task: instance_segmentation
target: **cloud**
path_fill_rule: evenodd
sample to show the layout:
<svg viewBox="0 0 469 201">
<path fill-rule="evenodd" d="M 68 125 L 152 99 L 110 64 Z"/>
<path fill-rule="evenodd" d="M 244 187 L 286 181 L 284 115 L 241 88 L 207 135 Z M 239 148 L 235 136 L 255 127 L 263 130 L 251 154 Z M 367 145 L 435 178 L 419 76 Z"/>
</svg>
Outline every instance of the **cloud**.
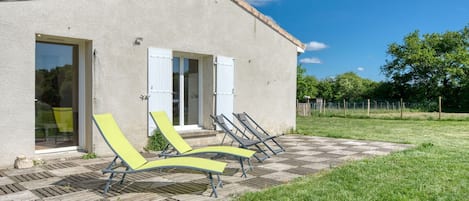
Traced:
<svg viewBox="0 0 469 201">
<path fill-rule="evenodd" d="M 246 0 L 247 2 L 253 6 L 263 6 L 271 3 L 277 0 Z"/>
<path fill-rule="evenodd" d="M 360 71 L 360 72 L 365 70 L 365 68 L 363 67 L 358 67 L 357 70 Z"/>
<path fill-rule="evenodd" d="M 314 41 L 312 41 L 306 44 L 306 51 L 316 51 L 324 49 L 328 47 L 326 44 L 320 42 Z"/>
<path fill-rule="evenodd" d="M 321 63 L 320 59 L 312 57 L 313 58 L 306 58 L 300 59 L 300 63 L 307 64 L 321 64 L 322 62 Z"/>
</svg>

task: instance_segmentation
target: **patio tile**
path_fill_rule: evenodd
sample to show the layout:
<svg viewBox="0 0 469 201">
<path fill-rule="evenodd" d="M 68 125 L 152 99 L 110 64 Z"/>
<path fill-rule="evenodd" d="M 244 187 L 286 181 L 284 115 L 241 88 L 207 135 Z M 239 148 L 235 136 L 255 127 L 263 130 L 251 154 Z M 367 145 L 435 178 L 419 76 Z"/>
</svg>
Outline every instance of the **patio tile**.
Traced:
<svg viewBox="0 0 469 201">
<path fill-rule="evenodd" d="M 50 172 L 58 176 L 66 176 L 70 175 L 83 173 L 90 172 L 91 172 L 91 170 L 86 168 L 82 166 L 79 166 L 75 167 L 65 168 L 50 170 Z"/>
<path fill-rule="evenodd" d="M 309 146 L 305 146 L 297 145 L 299 146 L 290 147 L 289 150 L 292 151 L 298 150 L 299 151 L 314 149 L 315 149 L 315 147 Z"/>
<path fill-rule="evenodd" d="M 41 199 L 30 191 L 20 191 L 20 192 L 9 194 L 4 195 L 0 195 L 0 200 L 11 201 L 17 200 L 26 201 L 33 201 Z"/>
<path fill-rule="evenodd" d="M 69 168 L 81 166 L 79 164 L 72 162 L 56 162 L 58 163 L 54 163 L 43 165 L 41 167 L 48 170 L 53 170 L 58 169 Z"/>
<path fill-rule="evenodd" d="M 0 177 L 0 186 L 14 183 L 16 182 L 11 179 L 7 177 Z"/>
<path fill-rule="evenodd" d="M 343 155 L 328 153 L 324 153 L 316 155 L 315 154 L 316 157 L 323 158 L 336 158 L 343 157 Z"/>
<path fill-rule="evenodd" d="M 25 174 L 20 175 L 10 176 L 10 178 L 16 182 L 25 182 L 30 181 L 37 180 L 54 177 L 54 175 L 46 171 L 42 172 L 41 172 Z"/>
<path fill-rule="evenodd" d="M 342 142 L 341 144 L 348 145 L 359 146 L 363 146 L 369 144 L 366 142 L 350 141 L 344 141 L 346 142 Z"/>
<path fill-rule="evenodd" d="M 175 173 L 177 174 L 172 174 L 164 175 L 163 178 L 165 178 L 171 181 L 176 182 L 188 182 L 194 180 L 196 180 L 204 178 L 206 179 L 207 178 L 205 175 L 201 174 L 191 174 L 179 173 Z"/>
<path fill-rule="evenodd" d="M 258 163 L 260 164 L 275 163 L 280 162 L 288 159 L 282 157 L 278 157 L 275 155 L 274 155 L 269 158 L 263 161 L 263 163 Z"/>
<path fill-rule="evenodd" d="M 261 177 L 257 177 L 259 178 L 255 178 L 249 179 L 239 182 L 239 184 L 260 189 L 268 188 L 269 187 L 279 185 L 284 183 L 273 179 L 272 179 Z M 226 188 L 225 186 L 224 188 Z"/>
<path fill-rule="evenodd" d="M 151 200 L 152 201 L 167 201 L 168 199 L 168 198 L 157 194 L 151 193 L 126 193 L 128 194 L 124 194 L 108 198 L 107 200 L 112 201 L 147 201 Z"/>
<path fill-rule="evenodd" d="M 340 146 L 320 146 L 322 147 L 319 147 L 316 149 L 322 151 L 327 152 L 337 150 L 345 149 L 348 147 Z"/>
<path fill-rule="evenodd" d="M 289 151 L 288 152 L 277 155 L 277 157 L 282 158 L 288 159 L 293 158 L 301 157 L 301 155 L 295 154 L 297 152 L 293 152 Z"/>
<path fill-rule="evenodd" d="M 53 178 L 48 178 L 39 180 L 35 180 L 26 182 L 23 182 L 19 183 L 27 189 L 33 189 L 47 187 L 53 186 L 54 184 L 55 183 L 61 180 L 61 178 L 57 177 L 51 177 Z"/>
<path fill-rule="evenodd" d="M 358 153 L 356 152 L 344 150 L 336 150 L 334 151 L 329 152 L 327 153 L 342 155 L 352 155 Z"/>
<path fill-rule="evenodd" d="M 271 164 L 262 165 L 258 166 L 260 167 L 269 169 L 277 171 L 281 171 L 295 167 L 295 166 L 290 165 L 281 163 L 269 163 Z"/>
<path fill-rule="evenodd" d="M 287 172 L 299 175 L 308 175 L 313 174 L 319 171 L 318 169 L 315 169 L 303 167 L 296 167 L 298 168 L 294 168 L 286 170 Z"/>
<path fill-rule="evenodd" d="M 330 164 L 328 163 L 309 163 L 311 164 L 304 165 L 301 167 L 309 168 L 317 170 L 327 169 L 331 168 Z"/>
<path fill-rule="evenodd" d="M 227 200 L 227 198 L 232 198 L 240 195 L 244 193 L 249 192 L 257 191 L 262 188 L 259 188 L 256 184 L 252 183 L 250 183 L 255 181 L 255 179 L 247 181 L 245 180 L 239 183 L 237 183 L 225 185 L 221 188 L 217 189 L 219 197 L 219 199 L 215 199 L 210 197 L 207 196 L 209 195 L 203 195 L 209 200 Z M 249 183 L 251 185 L 246 185 Z"/>
<path fill-rule="evenodd" d="M 33 193 L 42 199 L 59 196 L 69 194 L 71 193 L 83 191 L 85 189 L 71 187 L 69 186 L 52 186 L 48 187 L 45 187 L 31 190 Z"/>
<path fill-rule="evenodd" d="M 217 199 L 210 197 L 207 196 L 211 193 L 211 191 L 206 195 L 187 195 L 189 194 L 178 195 L 172 196 L 171 199 L 168 199 L 166 198 L 162 200 L 168 201 L 172 201 L 170 200 L 173 199 L 176 201 L 181 200 L 200 201 L 212 201 Z M 152 201 L 155 199 L 151 198 Z M 144 199 L 147 200 L 151 200 L 149 199 Z M 220 194 L 219 190 L 218 193 L 219 194 Z M 128 201 L 132 201 L 134 200 L 130 200 Z M 161 199 L 156 199 L 159 200 Z M 143 199 L 141 200 L 143 201 Z"/>
<path fill-rule="evenodd" d="M 380 147 L 372 146 L 360 145 L 358 146 L 354 146 L 350 147 L 350 149 L 361 150 L 365 151 L 370 150 L 375 150 L 379 148 Z"/>
<path fill-rule="evenodd" d="M 90 201 L 96 201 L 104 199 L 104 197 L 95 193 L 86 191 L 79 191 L 81 192 L 69 193 L 63 195 L 52 197 L 50 197 L 42 200 L 47 201 L 64 201 L 62 200 L 71 201 L 81 201 L 85 200 Z"/>
<path fill-rule="evenodd" d="M 339 158 L 340 160 L 347 161 L 353 161 L 360 160 L 370 157 L 370 155 L 360 154 L 356 154 L 352 155 L 349 155 Z"/>
<path fill-rule="evenodd" d="M 296 174 L 287 172 L 276 172 L 274 173 L 273 173 L 261 176 L 262 177 L 270 179 L 273 179 L 279 181 L 283 183 L 287 183 L 287 182 L 292 180 L 301 176 L 301 175 Z"/>
<path fill-rule="evenodd" d="M 324 158 L 313 156 L 306 156 L 297 158 L 298 160 L 302 160 L 310 162 L 320 162 L 329 160 L 328 158 Z"/>
<path fill-rule="evenodd" d="M 316 151 L 309 150 L 307 151 L 301 151 L 293 152 L 294 154 L 301 155 L 317 155 L 322 153 L 324 152 Z"/>
<path fill-rule="evenodd" d="M 308 164 L 310 164 L 310 162 L 302 160 L 290 159 L 286 160 L 281 162 L 284 164 L 286 164 L 296 166 L 300 166 Z"/>
<path fill-rule="evenodd" d="M 34 173 L 43 172 L 46 170 L 39 167 L 32 167 L 34 168 L 20 169 L 12 169 L 4 170 L 3 173 L 7 176 L 11 176 L 27 174 Z"/>
<path fill-rule="evenodd" d="M 254 167 L 253 170 L 247 172 L 248 175 L 252 175 L 252 176 L 257 177 L 255 176 L 260 176 L 271 173 L 275 172 L 277 171 L 265 168 L 259 167 Z M 249 177 L 251 176 L 249 176 L 247 176 Z"/>
</svg>

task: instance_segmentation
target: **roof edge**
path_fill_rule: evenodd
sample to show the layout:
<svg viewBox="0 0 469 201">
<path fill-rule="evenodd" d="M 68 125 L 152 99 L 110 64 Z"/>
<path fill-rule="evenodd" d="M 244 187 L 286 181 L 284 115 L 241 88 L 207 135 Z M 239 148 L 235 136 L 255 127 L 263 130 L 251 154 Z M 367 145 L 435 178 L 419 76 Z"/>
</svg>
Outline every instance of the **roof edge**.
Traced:
<svg viewBox="0 0 469 201">
<path fill-rule="evenodd" d="M 233 2 L 251 14 L 259 20 L 271 28 L 278 33 L 291 42 L 299 48 L 304 51 L 306 47 L 306 45 L 289 33 L 272 20 L 267 17 L 252 6 L 244 0 L 232 0 L 232 3 Z"/>
</svg>

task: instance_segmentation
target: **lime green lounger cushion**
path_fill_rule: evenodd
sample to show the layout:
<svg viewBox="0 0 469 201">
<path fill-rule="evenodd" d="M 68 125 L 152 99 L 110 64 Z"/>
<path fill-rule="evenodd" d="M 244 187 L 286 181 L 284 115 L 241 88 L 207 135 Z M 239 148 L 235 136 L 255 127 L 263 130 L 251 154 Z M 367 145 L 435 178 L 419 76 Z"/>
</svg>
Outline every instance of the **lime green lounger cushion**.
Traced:
<svg viewBox="0 0 469 201">
<path fill-rule="evenodd" d="M 192 147 L 188 144 L 186 142 L 175 129 L 171 123 L 168 117 L 164 111 L 159 111 L 157 112 L 150 112 L 150 114 L 157 125 L 161 132 L 171 145 L 182 155 L 186 155 L 208 153 L 218 153 L 231 155 L 244 158 L 249 158 L 253 156 L 256 152 L 251 150 L 235 147 L 229 146 L 209 146 L 201 148 L 196 149 L 192 149 Z"/>
<path fill-rule="evenodd" d="M 157 160 L 152 161 L 148 161 L 130 144 L 118 126 L 111 114 L 97 114 L 93 116 L 95 121 L 99 129 L 105 140 L 113 151 L 132 169 L 135 171 L 140 171 L 159 168 L 183 168 L 194 169 L 207 172 L 207 171 L 222 174 L 227 163 L 201 158 L 189 157 L 180 157 Z"/>
</svg>

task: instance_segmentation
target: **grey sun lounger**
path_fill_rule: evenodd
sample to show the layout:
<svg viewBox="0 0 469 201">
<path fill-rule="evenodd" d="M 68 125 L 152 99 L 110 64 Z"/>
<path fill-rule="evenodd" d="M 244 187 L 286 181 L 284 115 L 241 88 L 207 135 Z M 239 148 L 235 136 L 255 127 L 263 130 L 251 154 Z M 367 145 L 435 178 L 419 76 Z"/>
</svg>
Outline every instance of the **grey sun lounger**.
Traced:
<svg viewBox="0 0 469 201">
<path fill-rule="evenodd" d="M 285 149 L 274 139 L 279 136 L 271 135 L 257 123 L 254 119 L 250 117 L 247 113 L 243 112 L 244 113 L 232 113 L 235 117 L 246 129 L 247 130 L 267 147 L 273 154 L 277 155 L 277 154 L 285 151 Z M 274 149 L 266 142 L 271 141 L 278 147 L 278 149 Z"/>
<path fill-rule="evenodd" d="M 118 126 L 111 114 L 93 114 L 93 119 L 104 139 L 116 156 L 108 166 L 102 170 L 103 174 L 110 173 L 109 179 L 106 183 L 103 193 L 105 196 L 110 187 L 113 177 L 117 174 L 123 174 L 119 184 L 122 184 L 125 178 L 126 174 L 155 170 L 156 169 L 166 169 L 172 168 L 191 169 L 207 173 L 212 190 L 211 196 L 214 195 L 217 197 L 216 187 L 222 187 L 222 183 L 219 175 L 222 174 L 227 164 L 222 162 L 201 158 L 191 157 L 178 157 L 158 160 L 148 161 L 131 145 Z M 218 183 L 214 185 L 212 174 L 217 175 Z M 118 163 L 117 159 L 121 159 L 122 163 Z"/>
<path fill-rule="evenodd" d="M 219 127 L 224 131 L 225 135 L 222 142 L 223 143 L 226 136 L 229 136 L 233 141 L 234 142 L 238 143 L 239 147 L 248 149 L 250 147 L 255 147 L 257 152 L 258 153 L 262 155 L 262 157 L 261 157 L 254 155 L 254 156 L 259 162 L 263 162 L 266 159 L 271 157 L 258 145 L 263 142 L 257 140 L 249 139 L 248 135 L 245 133 L 231 121 L 222 114 L 216 116 L 210 115 L 210 116 Z M 230 126 L 232 127 L 234 129 L 230 129 Z M 230 125 L 229 127 L 228 124 Z"/>
</svg>

